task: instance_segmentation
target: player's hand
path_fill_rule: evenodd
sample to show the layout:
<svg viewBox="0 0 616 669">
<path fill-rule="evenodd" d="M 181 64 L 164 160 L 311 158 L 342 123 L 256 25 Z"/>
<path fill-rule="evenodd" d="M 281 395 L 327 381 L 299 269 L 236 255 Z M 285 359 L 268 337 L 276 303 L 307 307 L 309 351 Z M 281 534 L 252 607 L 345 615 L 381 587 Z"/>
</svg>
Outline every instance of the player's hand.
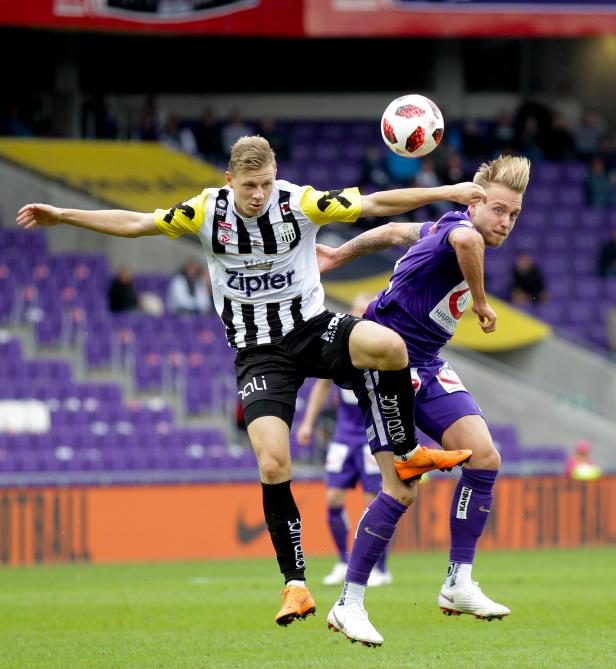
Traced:
<svg viewBox="0 0 616 669">
<path fill-rule="evenodd" d="M 305 423 L 301 423 L 297 430 L 296 434 L 296 438 L 299 443 L 303 446 L 307 446 L 311 443 L 312 435 L 312 427 Z"/>
<path fill-rule="evenodd" d="M 472 182 L 463 182 L 448 187 L 449 191 L 447 199 L 457 203 L 468 205 L 486 201 L 487 195 L 483 187 Z"/>
<path fill-rule="evenodd" d="M 60 209 L 46 204 L 27 204 L 20 209 L 16 219 L 17 225 L 27 230 L 31 229 L 38 225 L 47 227 L 54 226 L 60 223 Z"/>
<path fill-rule="evenodd" d="M 322 275 L 334 269 L 339 266 L 337 256 L 337 249 L 321 244 L 316 244 L 316 250 L 319 270 Z"/>
<path fill-rule="evenodd" d="M 483 304 L 477 304 L 473 303 L 472 310 L 478 317 L 480 326 L 485 333 L 490 333 L 496 331 L 496 313 L 487 302 Z"/>
</svg>

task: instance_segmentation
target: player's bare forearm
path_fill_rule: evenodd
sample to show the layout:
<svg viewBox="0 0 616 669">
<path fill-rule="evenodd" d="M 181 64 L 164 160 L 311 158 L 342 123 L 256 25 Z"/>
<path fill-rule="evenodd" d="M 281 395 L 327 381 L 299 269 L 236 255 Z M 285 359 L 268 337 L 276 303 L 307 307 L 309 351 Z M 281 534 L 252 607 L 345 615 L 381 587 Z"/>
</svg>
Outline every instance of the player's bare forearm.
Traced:
<svg viewBox="0 0 616 669">
<path fill-rule="evenodd" d="M 473 300 L 476 305 L 487 304 L 484 281 L 484 266 L 485 244 L 482 237 L 475 231 L 468 229 L 463 229 L 457 228 L 450 236 L 450 240 L 454 248 L 460 269 L 465 279 L 469 286 Z"/>
<path fill-rule="evenodd" d="M 67 224 L 93 231 L 110 235 L 131 238 L 160 234 L 154 223 L 153 214 L 142 213 L 124 210 L 108 210 L 90 211 L 63 209 L 61 215 L 61 222 Z"/>
<path fill-rule="evenodd" d="M 304 424 L 312 428 L 327 399 L 333 382 L 328 379 L 318 379 L 314 385 L 309 396 L 303 421 Z"/>
<path fill-rule="evenodd" d="M 399 223 L 391 222 L 360 234 L 334 250 L 318 244 L 317 249 L 321 273 L 325 273 L 345 264 L 356 258 L 381 251 L 394 246 L 410 246 L 418 240 L 420 235 L 421 223 Z"/>
<path fill-rule="evenodd" d="M 37 226 L 51 227 L 62 224 L 73 226 L 104 234 L 130 238 L 160 234 L 155 224 L 153 214 L 128 211 L 124 210 L 97 210 L 93 211 L 74 209 L 63 209 L 44 204 L 28 204 L 19 210 L 17 218 L 17 224 L 27 230 Z"/>
<path fill-rule="evenodd" d="M 378 192 L 362 197 L 362 216 L 391 216 L 401 214 L 438 201 L 451 201 L 466 205 L 476 203 L 487 198 L 486 193 L 482 187 L 471 182 L 467 182 L 459 184 L 429 188 L 409 188 Z"/>
</svg>

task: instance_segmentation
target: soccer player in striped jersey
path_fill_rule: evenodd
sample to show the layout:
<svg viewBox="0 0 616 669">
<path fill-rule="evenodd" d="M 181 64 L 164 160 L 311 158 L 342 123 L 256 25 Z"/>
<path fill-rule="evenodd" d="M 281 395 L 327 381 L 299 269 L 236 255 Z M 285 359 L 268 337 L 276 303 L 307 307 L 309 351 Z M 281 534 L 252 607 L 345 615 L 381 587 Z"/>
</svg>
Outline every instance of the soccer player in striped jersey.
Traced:
<svg viewBox="0 0 616 669">
<path fill-rule="evenodd" d="M 380 470 L 367 441 L 364 419 L 356 397 L 351 390 L 334 387 L 336 406 L 336 430 L 332 440 L 328 446 L 325 464 L 325 477 L 328 526 L 338 553 L 338 561 L 322 582 L 326 585 L 341 585 L 344 581 L 348 565 L 348 542 L 349 526 L 344 504 L 347 490 L 355 488 L 358 482 L 362 487 L 367 505 L 375 498 L 381 487 Z M 307 446 L 311 442 L 315 423 L 332 390 L 332 380 L 318 379 L 311 389 L 303 419 L 297 429 L 296 437 L 300 444 Z M 386 565 L 388 551 L 384 551 L 368 578 L 367 586 L 380 586 L 392 583 L 392 576 Z M 355 297 L 350 313 L 360 318 L 375 295 L 368 293 L 361 293 Z"/>
<path fill-rule="evenodd" d="M 438 597 L 438 606 L 449 615 L 470 614 L 482 619 L 502 618 L 511 612 L 508 608 L 489 599 L 470 577 L 477 543 L 485 528 L 493 497 L 493 490 L 500 464 L 500 456 L 494 445 L 480 408 L 448 363 L 439 357 L 440 351 L 453 335 L 457 324 L 472 297 L 474 312 L 484 333 L 495 331 L 496 315 L 488 303 L 484 288 L 484 247 L 499 248 L 513 230 L 529 180 L 530 162 L 524 157 L 501 157 L 478 168 L 473 181 L 485 189 L 488 199 L 470 205 L 466 211 L 451 211 L 434 223 L 390 223 L 361 234 L 338 248 L 318 246 L 319 264 L 322 272 L 329 271 L 357 257 L 393 246 L 411 246 L 397 262 L 389 284 L 368 307 L 365 318 L 393 329 L 403 337 L 408 350 L 415 393 L 415 418 L 417 426 L 447 450 L 470 449 L 473 455 L 465 465 L 453 498 L 450 512 L 451 546 L 447 576 Z M 370 506 L 358 528 L 341 597 L 327 616 L 329 625 L 355 640 L 382 639 L 369 622 L 363 606 L 366 579 L 387 541 L 377 531 Z M 360 629 L 365 637 L 355 635 Z"/>
<path fill-rule="evenodd" d="M 399 515 L 415 500 L 415 486 L 405 484 L 400 477 L 401 467 L 406 479 L 434 469 L 448 469 L 468 459 L 472 451 L 448 452 L 417 446 L 413 418 L 413 395 L 406 347 L 401 337 L 385 326 L 325 310 L 316 253 L 315 237 L 320 226 L 334 221 L 353 222 L 363 216 L 394 216 L 441 199 L 469 205 L 486 198 L 482 187 L 470 182 L 434 188 L 408 188 L 361 195 L 356 187 L 322 192 L 277 179 L 275 155 L 264 137 L 241 137 L 232 148 L 224 186 L 206 189 L 196 196 L 168 208 L 149 213 L 115 210 L 90 211 L 58 208 L 47 204 L 27 204 L 18 211 L 17 224 L 25 229 L 66 224 L 101 233 L 125 237 L 165 235 L 172 240 L 184 234 L 196 234 L 200 240 L 210 273 L 215 307 L 223 322 L 229 344 L 237 349 L 235 361 L 239 397 L 243 405 L 250 441 L 256 454 L 262 484 L 264 515 L 285 583 L 282 606 L 274 620 L 283 626 L 314 613 L 317 607 L 305 584 L 305 559 L 301 543 L 301 517 L 291 492 L 291 463 L 289 439 L 297 392 L 306 377 L 330 378 L 357 392 L 382 476 L 384 494 L 378 507 L 385 516 Z"/>
</svg>

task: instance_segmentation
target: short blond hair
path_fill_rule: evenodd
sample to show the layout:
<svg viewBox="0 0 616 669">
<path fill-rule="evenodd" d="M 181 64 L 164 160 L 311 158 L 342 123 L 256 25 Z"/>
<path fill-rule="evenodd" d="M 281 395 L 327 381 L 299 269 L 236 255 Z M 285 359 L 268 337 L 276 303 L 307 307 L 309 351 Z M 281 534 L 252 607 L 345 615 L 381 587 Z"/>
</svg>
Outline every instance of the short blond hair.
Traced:
<svg viewBox="0 0 616 669">
<path fill-rule="evenodd" d="M 235 142 L 231 150 L 228 171 L 234 174 L 248 170 L 256 170 L 272 166 L 276 169 L 276 161 L 275 154 L 266 138 L 257 135 L 255 136 L 243 136 Z"/>
<path fill-rule="evenodd" d="M 488 163 L 483 163 L 477 171 L 473 179 L 473 182 L 483 187 L 490 184 L 495 183 L 501 184 L 520 194 L 524 193 L 529 183 L 530 169 L 531 164 L 528 158 L 516 156 L 501 156 L 496 159 Z"/>
</svg>

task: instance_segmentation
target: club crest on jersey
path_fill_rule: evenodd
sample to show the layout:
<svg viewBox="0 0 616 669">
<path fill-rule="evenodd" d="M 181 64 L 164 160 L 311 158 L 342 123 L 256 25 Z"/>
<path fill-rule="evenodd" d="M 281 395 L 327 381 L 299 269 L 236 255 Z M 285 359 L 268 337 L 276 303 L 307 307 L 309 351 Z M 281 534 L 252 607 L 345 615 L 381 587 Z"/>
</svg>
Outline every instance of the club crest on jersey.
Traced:
<svg viewBox="0 0 616 669">
<path fill-rule="evenodd" d="M 296 238 L 296 233 L 292 223 L 282 222 L 278 227 L 278 231 L 282 242 L 289 243 L 293 242 Z"/>
</svg>

